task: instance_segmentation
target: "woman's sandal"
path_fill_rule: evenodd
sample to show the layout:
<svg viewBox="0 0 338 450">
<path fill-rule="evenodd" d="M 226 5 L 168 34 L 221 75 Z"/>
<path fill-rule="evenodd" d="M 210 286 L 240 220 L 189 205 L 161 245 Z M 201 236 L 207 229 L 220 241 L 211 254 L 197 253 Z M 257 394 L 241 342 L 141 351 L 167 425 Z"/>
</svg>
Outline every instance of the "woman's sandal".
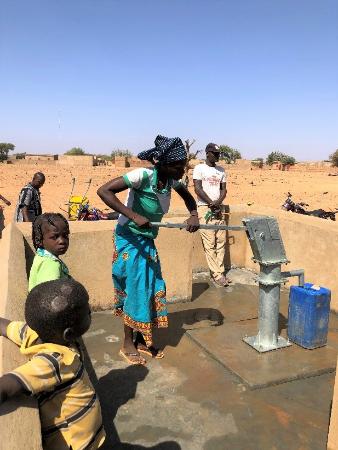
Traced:
<svg viewBox="0 0 338 450">
<path fill-rule="evenodd" d="M 123 357 L 129 364 L 134 365 L 144 365 L 146 364 L 146 360 L 137 353 L 133 352 L 123 352 L 122 349 L 119 351 L 119 355 Z M 130 355 L 132 357 L 136 357 L 139 359 L 135 360 L 130 359 Z"/>
<path fill-rule="evenodd" d="M 161 359 L 164 357 L 164 353 L 162 350 L 153 348 L 154 347 L 148 348 L 143 348 L 137 347 L 138 352 L 143 353 L 156 359 Z"/>
</svg>

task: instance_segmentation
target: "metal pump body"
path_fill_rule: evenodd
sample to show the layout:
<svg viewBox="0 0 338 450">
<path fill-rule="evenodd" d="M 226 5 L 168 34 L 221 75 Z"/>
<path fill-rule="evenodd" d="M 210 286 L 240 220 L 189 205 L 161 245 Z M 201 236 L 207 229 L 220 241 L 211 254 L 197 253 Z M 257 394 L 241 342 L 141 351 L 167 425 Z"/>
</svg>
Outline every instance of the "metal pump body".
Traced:
<svg viewBox="0 0 338 450">
<path fill-rule="evenodd" d="M 300 270 L 296 271 L 281 273 L 281 264 L 289 262 L 287 258 L 284 246 L 277 221 L 274 217 L 264 216 L 256 216 L 243 219 L 247 234 L 253 253 L 253 260 L 259 263 L 260 267 L 260 272 L 258 280 L 259 284 L 259 296 L 258 333 L 256 336 L 246 337 L 243 340 L 259 352 L 264 352 L 281 348 L 291 345 L 289 341 L 278 335 L 278 327 L 280 296 L 280 285 L 286 281 L 284 277 L 293 276 L 299 276 L 299 280 L 304 283 L 304 271 Z"/>
</svg>

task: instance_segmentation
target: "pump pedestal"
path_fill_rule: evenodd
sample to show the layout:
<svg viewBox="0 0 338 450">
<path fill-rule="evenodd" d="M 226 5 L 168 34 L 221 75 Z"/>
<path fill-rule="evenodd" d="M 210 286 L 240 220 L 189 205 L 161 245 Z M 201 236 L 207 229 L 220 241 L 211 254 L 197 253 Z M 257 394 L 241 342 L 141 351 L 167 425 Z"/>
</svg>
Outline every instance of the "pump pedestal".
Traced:
<svg viewBox="0 0 338 450">
<path fill-rule="evenodd" d="M 258 216 L 243 219 L 248 237 L 254 256 L 253 260 L 259 263 L 260 267 L 259 282 L 259 295 L 258 332 L 257 336 L 245 337 L 242 339 L 260 353 L 282 348 L 292 345 L 289 341 L 278 335 L 278 327 L 280 296 L 280 286 L 285 280 L 283 276 L 291 276 L 291 272 L 287 273 L 281 273 L 281 264 L 288 262 L 277 222 L 275 218 L 266 216 Z M 297 275 L 302 271 L 297 271 Z"/>
</svg>

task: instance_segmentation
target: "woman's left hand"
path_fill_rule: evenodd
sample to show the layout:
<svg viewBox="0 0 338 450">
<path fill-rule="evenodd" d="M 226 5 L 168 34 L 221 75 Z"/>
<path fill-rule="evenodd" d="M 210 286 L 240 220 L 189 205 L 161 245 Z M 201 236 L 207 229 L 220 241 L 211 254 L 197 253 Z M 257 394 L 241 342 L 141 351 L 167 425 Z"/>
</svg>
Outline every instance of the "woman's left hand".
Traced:
<svg viewBox="0 0 338 450">
<path fill-rule="evenodd" d="M 186 221 L 187 227 L 186 225 L 186 230 L 189 232 L 196 232 L 199 228 L 200 225 L 198 216 L 194 215 L 191 215 Z"/>
</svg>

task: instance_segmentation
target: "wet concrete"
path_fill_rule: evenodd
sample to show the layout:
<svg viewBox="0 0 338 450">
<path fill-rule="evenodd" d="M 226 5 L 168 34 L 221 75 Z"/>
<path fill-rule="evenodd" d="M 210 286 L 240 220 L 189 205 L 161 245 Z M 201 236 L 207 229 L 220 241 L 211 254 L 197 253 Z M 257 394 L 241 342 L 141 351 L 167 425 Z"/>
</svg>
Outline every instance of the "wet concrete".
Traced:
<svg viewBox="0 0 338 450">
<path fill-rule="evenodd" d="M 278 384 L 296 379 L 309 377 L 335 371 L 337 360 L 337 351 L 329 346 L 322 347 L 312 350 L 306 350 L 296 345 L 260 354 L 242 340 L 244 336 L 257 336 L 258 320 L 247 320 L 219 326 L 211 335 L 208 329 L 189 331 L 189 336 L 199 345 L 226 368 L 234 373 L 252 389 Z M 287 339 L 285 328 L 280 334 Z"/>
<path fill-rule="evenodd" d="M 170 329 L 159 330 L 157 341 L 165 348 L 165 358 L 161 360 L 152 360 L 148 358 L 146 367 L 129 366 L 117 355 L 121 346 L 122 332 L 121 321 L 108 311 L 93 314 L 93 325 L 84 338 L 89 357 L 89 370 L 100 397 L 108 439 L 104 449 L 141 449 L 148 448 L 161 450 L 276 449 L 295 449 L 324 450 L 326 446 L 330 406 L 333 390 L 334 374 L 330 373 L 253 390 L 219 360 L 215 350 L 222 345 L 227 345 L 227 338 L 221 333 L 237 323 L 254 322 L 257 315 L 257 286 L 235 284 L 226 290 L 210 287 L 205 279 L 195 280 L 193 302 L 169 306 Z M 330 346 L 338 348 L 338 317 L 332 316 L 330 323 Z M 202 334 L 211 344 L 207 350 L 192 338 L 193 334 Z M 281 309 L 281 324 L 285 326 L 287 306 L 287 296 L 283 293 Z M 251 349 L 252 358 L 261 356 Z M 310 351 L 303 350 L 305 356 Z"/>
</svg>

